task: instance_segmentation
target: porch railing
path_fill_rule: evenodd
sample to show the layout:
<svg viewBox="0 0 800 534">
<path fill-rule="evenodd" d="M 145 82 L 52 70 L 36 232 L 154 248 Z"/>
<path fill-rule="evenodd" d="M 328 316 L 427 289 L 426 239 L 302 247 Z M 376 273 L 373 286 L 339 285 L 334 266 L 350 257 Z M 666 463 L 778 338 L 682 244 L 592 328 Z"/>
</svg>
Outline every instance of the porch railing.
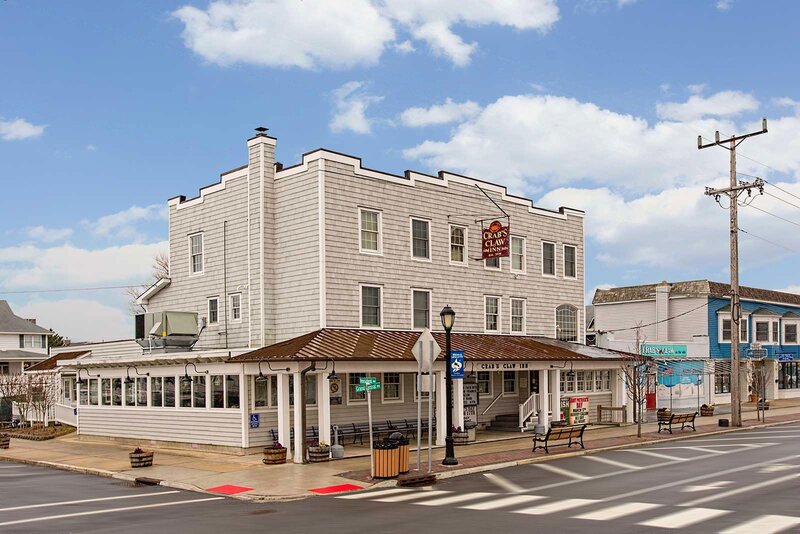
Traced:
<svg viewBox="0 0 800 534">
<path fill-rule="evenodd" d="M 530 417 L 538 414 L 540 409 L 545 409 L 549 414 L 552 410 L 552 393 L 548 394 L 547 399 L 547 407 L 542 407 L 541 396 L 539 393 L 534 393 L 523 403 L 519 405 L 519 424 L 520 430 L 524 432 L 526 427 L 526 424 Z"/>
<path fill-rule="evenodd" d="M 73 426 L 77 426 L 77 417 L 75 413 L 75 408 L 72 406 L 57 403 L 55 406 L 55 420 L 61 423 L 67 424 Z"/>
<path fill-rule="evenodd" d="M 484 415 L 489 412 L 494 405 L 502 396 L 502 392 L 501 392 L 490 402 L 486 409 L 485 408 L 481 414 L 482 415 Z"/>
</svg>

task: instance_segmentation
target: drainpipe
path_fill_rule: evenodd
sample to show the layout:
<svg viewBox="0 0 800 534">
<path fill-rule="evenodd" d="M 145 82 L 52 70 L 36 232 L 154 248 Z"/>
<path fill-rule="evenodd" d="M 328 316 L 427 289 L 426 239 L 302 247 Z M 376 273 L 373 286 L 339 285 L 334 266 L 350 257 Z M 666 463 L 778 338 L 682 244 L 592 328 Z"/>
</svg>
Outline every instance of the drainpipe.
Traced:
<svg viewBox="0 0 800 534">
<path fill-rule="evenodd" d="M 300 384 L 295 384 L 295 388 L 300 387 L 300 406 L 296 407 L 296 415 L 299 415 L 300 419 L 302 436 L 295 436 L 295 442 L 299 444 L 303 464 L 307 463 L 306 453 L 307 447 L 305 431 L 306 425 L 306 383 L 305 378 L 307 373 L 316 369 L 316 362 L 312 362 L 308 367 L 300 371 Z"/>
</svg>

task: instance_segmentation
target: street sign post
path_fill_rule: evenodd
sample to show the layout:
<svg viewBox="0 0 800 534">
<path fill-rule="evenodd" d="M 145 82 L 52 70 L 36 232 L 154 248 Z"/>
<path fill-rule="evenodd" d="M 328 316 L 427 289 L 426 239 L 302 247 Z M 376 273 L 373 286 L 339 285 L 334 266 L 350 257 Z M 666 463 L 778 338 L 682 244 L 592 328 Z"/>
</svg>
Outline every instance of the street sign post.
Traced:
<svg viewBox="0 0 800 534">
<path fill-rule="evenodd" d="M 355 385 L 355 393 L 366 393 L 366 397 L 368 409 L 369 440 L 370 454 L 370 464 L 371 478 L 374 478 L 374 462 L 373 439 L 372 406 L 371 408 L 371 393 L 372 391 L 381 389 L 381 385 L 376 377 L 359 377 L 359 385 Z"/>
<path fill-rule="evenodd" d="M 412 349 L 412 353 L 418 362 L 417 385 L 416 383 L 417 391 L 418 416 L 417 427 L 417 470 L 421 470 L 421 450 L 422 420 L 421 416 L 422 410 L 422 377 L 424 372 L 432 376 L 429 384 L 433 385 L 433 363 L 441 351 L 441 349 L 432 335 L 429 329 L 426 328 L 420 335 Z M 428 473 L 432 472 L 432 397 L 434 388 L 430 386 L 428 393 L 428 419 L 429 423 L 428 436 Z"/>
</svg>

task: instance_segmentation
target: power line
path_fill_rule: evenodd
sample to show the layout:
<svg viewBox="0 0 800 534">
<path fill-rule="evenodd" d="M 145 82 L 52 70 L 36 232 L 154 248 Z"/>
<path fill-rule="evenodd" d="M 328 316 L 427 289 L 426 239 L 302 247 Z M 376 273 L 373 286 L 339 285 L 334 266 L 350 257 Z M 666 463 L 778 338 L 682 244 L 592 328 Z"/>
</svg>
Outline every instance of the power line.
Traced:
<svg viewBox="0 0 800 534">
<path fill-rule="evenodd" d="M 756 210 L 786 222 L 796 226 L 800 227 L 800 223 L 785 218 L 765 210 L 749 204 L 746 206 Z"/>
<path fill-rule="evenodd" d="M 0 294 L 25 294 L 46 293 L 69 292 L 77 292 L 94 291 L 107 290 L 126 289 L 143 287 L 140 285 L 125 285 L 121 286 L 108 286 L 96 287 L 74 288 L 60 288 L 54 289 L 32 290 L 1 291 Z"/>
<path fill-rule="evenodd" d="M 599 330 L 595 332 L 598 334 L 614 333 L 624 331 L 634 330 L 655 325 L 673 320 L 698 310 L 709 305 L 713 300 L 725 300 L 715 297 L 709 297 L 709 299 L 703 304 L 697 307 L 673 316 L 661 320 L 646 324 L 625 328 L 621 328 L 609 330 Z"/>
<path fill-rule="evenodd" d="M 796 254 L 800 252 L 800 251 L 795 250 L 780 244 L 772 241 L 765 238 L 751 233 L 745 230 L 738 226 L 738 231 L 739 231 L 749 236 L 763 241 L 772 245 L 783 249 Z"/>
<path fill-rule="evenodd" d="M 777 185 L 766 180 L 763 180 L 764 182 L 777 189 L 799 200 L 800 200 L 800 196 L 797 195 L 778 186 Z"/>
<path fill-rule="evenodd" d="M 800 209 L 800 205 L 794 204 L 786 200 L 779 197 L 768 192 L 765 192 L 765 194 L 774 198 L 791 206 Z"/>
</svg>

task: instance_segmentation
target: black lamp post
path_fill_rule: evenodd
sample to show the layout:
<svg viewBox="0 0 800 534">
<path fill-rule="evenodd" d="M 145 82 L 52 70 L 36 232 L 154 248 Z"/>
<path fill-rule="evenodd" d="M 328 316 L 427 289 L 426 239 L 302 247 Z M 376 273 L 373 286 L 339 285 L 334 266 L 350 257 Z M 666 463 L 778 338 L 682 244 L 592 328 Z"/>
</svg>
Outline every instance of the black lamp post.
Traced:
<svg viewBox="0 0 800 534">
<path fill-rule="evenodd" d="M 440 318 L 446 334 L 445 348 L 446 382 L 446 437 L 445 439 L 446 451 L 442 464 L 450 466 L 459 464 L 455 456 L 452 432 L 453 428 L 452 413 L 453 407 L 452 374 L 450 362 L 451 346 L 451 332 L 456 315 L 453 309 L 446 305 L 440 313 Z"/>
</svg>

